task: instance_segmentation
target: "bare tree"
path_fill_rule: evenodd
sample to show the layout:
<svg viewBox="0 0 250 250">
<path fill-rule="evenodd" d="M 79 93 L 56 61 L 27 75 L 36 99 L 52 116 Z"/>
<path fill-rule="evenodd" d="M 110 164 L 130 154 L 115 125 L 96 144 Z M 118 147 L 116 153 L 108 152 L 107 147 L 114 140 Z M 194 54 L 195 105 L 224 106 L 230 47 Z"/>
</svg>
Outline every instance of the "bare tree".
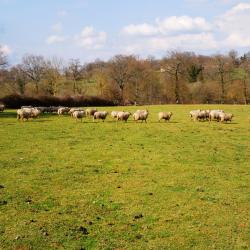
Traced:
<svg viewBox="0 0 250 250">
<path fill-rule="evenodd" d="M 82 75 L 83 69 L 83 68 L 81 64 L 79 59 L 71 59 L 68 66 L 66 70 L 66 76 L 72 80 L 73 82 L 73 92 L 74 94 L 79 93 L 81 92 L 79 86 L 78 87 L 78 82 L 83 79 L 83 73 Z"/>
<path fill-rule="evenodd" d="M 21 95 L 25 94 L 25 88 L 28 81 L 26 74 L 23 72 L 22 67 L 21 65 L 17 65 L 13 67 L 12 67 L 9 72 L 9 81 L 16 86 L 16 88 Z"/>
<path fill-rule="evenodd" d="M 40 93 L 39 92 L 39 83 L 40 83 L 45 72 L 45 66 L 46 64 L 43 56 L 29 55 L 27 55 L 23 57 L 22 62 L 22 66 L 21 68 L 28 78 L 29 79 L 35 84 L 36 94 Z"/>
<path fill-rule="evenodd" d="M 229 78 L 231 70 L 231 66 L 230 61 L 228 57 L 223 55 L 216 55 L 213 59 L 213 67 L 215 68 L 215 72 L 219 79 L 219 81 L 221 89 L 221 102 L 222 104 L 225 103 L 225 99 L 226 91 L 225 86 L 226 84 L 229 80 Z"/>
<path fill-rule="evenodd" d="M 51 95 L 55 96 L 58 92 L 58 88 L 59 82 L 62 76 L 62 71 L 63 63 L 62 59 L 55 57 L 53 57 L 53 58 L 46 61 L 45 74 L 45 79 L 47 83 L 47 90 Z"/>
<path fill-rule="evenodd" d="M 133 76 L 133 72 L 132 70 L 131 63 L 135 61 L 136 60 L 135 57 L 131 56 L 129 56 L 117 55 L 110 60 L 110 72 L 109 70 L 110 77 L 117 85 L 119 88 L 121 92 L 121 96 L 122 104 L 124 104 L 124 90 L 125 86 L 130 80 Z"/>
<path fill-rule="evenodd" d="M 179 53 L 175 51 L 171 51 L 165 59 L 164 62 L 164 71 L 168 74 L 169 74 L 174 84 L 175 101 L 177 104 L 182 102 L 180 94 L 180 81 L 181 77 L 184 73 L 183 68 L 183 64 L 182 57 L 181 53 Z"/>
</svg>

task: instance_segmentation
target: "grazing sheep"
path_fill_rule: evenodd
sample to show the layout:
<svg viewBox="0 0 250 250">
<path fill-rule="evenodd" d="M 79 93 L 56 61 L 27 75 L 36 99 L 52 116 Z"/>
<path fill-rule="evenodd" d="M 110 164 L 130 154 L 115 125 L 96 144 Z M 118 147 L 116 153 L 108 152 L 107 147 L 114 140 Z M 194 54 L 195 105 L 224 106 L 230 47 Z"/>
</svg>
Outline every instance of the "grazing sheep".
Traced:
<svg viewBox="0 0 250 250">
<path fill-rule="evenodd" d="M 57 115 L 62 115 L 67 114 L 70 110 L 70 108 L 66 107 L 63 107 L 59 108 L 57 112 L 59 114 Z"/>
<path fill-rule="evenodd" d="M 169 121 L 171 117 L 173 114 L 172 112 L 159 112 L 158 114 L 158 118 L 159 122 L 163 119 L 166 121 Z"/>
<path fill-rule="evenodd" d="M 41 113 L 41 111 L 40 110 L 36 108 L 32 108 L 30 112 L 30 117 L 33 118 L 38 118 L 38 117 Z"/>
<path fill-rule="evenodd" d="M 76 111 L 85 111 L 83 109 L 79 108 L 71 108 L 68 113 L 72 116 L 74 115 L 72 114 Z"/>
<path fill-rule="evenodd" d="M 128 112 L 120 111 L 122 112 L 118 112 L 117 117 L 117 122 L 119 120 L 127 122 L 128 119 L 131 114 L 132 113 Z"/>
<path fill-rule="evenodd" d="M 189 112 L 191 120 L 192 118 L 193 120 L 194 116 L 198 116 L 197 115 L 201 110 L 200 109 L 198 110 L 193 110 Z"/>
<path fill-rule="evenodd" d="M 106 111 L 98 111 L 94 113 L 93 117 L 93 121 L 96 119 L 102 119 L 103 121 L 103 123 L 106 118 L 108 114 L 108 112 Z"/>
<path fill-rule="evenodd" d="M 194 111 L 190 111 L 190 116 L 192 120 L 193 118 L 193 121 L 204 121 L 209 119 L 210 110 L 192 110 Z"/>
<path fill-rule="evenodd" d="M 220 120 L 220 114 L 225 112 L 222 110 L 211 110 L 209 114 L 209 121 L 215 120 L 218 121 Z"/>
<path fill-rule="evenodd" d="M 148 122 L 146 121 L 147 119 L 149 114 L 148 110 L 137 110 L 133 115 L 134 122 L 135 121 L 141 120 L 143 123 L 143 121 Z"/>
<path fill-rule="evenodd" d="M 111 116 L 113 119 L 117 118 L 117 116 L 119 112 L 124 112 L 122 111 L 113 111 L 111 112 Z"/>
<path fill-rule="evenodd" d="M 5 108 L 5 105 L 4 104 L 0 104 L 0 112 L 3 112 Z"/>
<path fill-rule="evenodd" d="M 234 118 L 234 115 L 230 113 L 225 113 L 221 112 L 219 115 L 219 119 L 221 122 L 225 122 L 230 121 L 231 123 L 233 116 Z"/>
<path fill-rule="evenodd" d="M 18 109 L 17 112 L 17 118 L 18 120 L 22 120 L 22 122 L 25 118 L 27 121 L 30 117 L 31 119 L 31 112 L 27 110 L 23 109 Z"/>
<path fill-rule="evenodd" d="M 72 115 L 72 117 L 76 119 L 77 122 L 77 119 L 81 119 L 81 123 L 82 122 L 82 118 L 86 116 L 85 111 L 81 110 L 75 110 Z"/>
<path fill-rule="evenodd" d="M 89 116 L 89 117 L 94 115 L 94 113 L 98 111 L 96 108 L 87 108 L 89 109 L 85 109 L 87 110 L 85 111 L 87 116 Z"/>
</svg>

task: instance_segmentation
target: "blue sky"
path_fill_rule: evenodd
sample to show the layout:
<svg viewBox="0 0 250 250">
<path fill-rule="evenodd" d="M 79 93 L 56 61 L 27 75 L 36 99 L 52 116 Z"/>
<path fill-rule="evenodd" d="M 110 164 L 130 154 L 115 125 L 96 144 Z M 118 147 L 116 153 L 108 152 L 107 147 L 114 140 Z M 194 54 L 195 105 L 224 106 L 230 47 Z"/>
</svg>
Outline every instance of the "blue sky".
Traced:
<svg viewBox="0 0 250 250">
<path fill-rule="evenodd" d="M 231 49 L 235 49 L 242 53 L 250 50 L 250 1 L 222 0 L 186 0 L 178 1 L 156 0 L 52 0 L 37 1 L 33 0 L 0 0 L 0 41 L 1 49 L 9 58 L 12 63 L 18 63 L 24 54 L 34 53 L 48 57 L 56 56 L 67 60 L 71 58 L 78 58 L 84 63 L 98 58 L 106 60 L 117 54 L 134 54 L 144 57 L 151 55 L 158 57 L 165 55 L 168 50 L 177 49 L 183 51 L 192 51 L 203 54 L 224 53 Z"/>
</svg>

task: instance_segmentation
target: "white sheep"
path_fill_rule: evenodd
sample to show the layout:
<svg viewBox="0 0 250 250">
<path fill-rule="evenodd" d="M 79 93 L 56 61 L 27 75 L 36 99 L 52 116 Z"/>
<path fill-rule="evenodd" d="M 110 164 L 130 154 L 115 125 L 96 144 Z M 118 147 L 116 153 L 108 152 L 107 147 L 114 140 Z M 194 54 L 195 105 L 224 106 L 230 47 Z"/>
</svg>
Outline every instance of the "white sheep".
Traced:
<svg viewBox="0 0 250 250">
<path fill-rule="evenodd" d="M 60 107 L 57 112 L 59 114 L 57 115 L 62 115 L 67 114 L 70 110 L 70 108 L 66 107 Z"/>
<path fill-rule="evenodd" d="M 27 121 L 30 117 L 31 119 L 31 111 L 30 111 L 26 109 L 18 109 L 17 112 L 17 118 L 18 120 L 22 120 L 22 122 L 25 118 Z"/>
<path fill-rule="evenodd" d="M 225 122 L 230 121 L 231 123 L 233 116 L 234 118 L 234 115 L 230 113 L 228 113 L 220 112 L 219 116 L 219 120 L 222 122 Z"/>
<path fill-rule="evenodd" d="M 215 120 L 218 121 L 220 120 L 220 114 L 225 112 L 222 110 L 211 110 L 209 114 L 209 121 Z"/>
<path fill-rule="evenodd" d="M 128 112 L 120 111 L 119 113 L 118 111 L 117 117 L 117 121 L 119 121 L 119 120 L 127 122 L 128 119 L 131 114 L 132 113 Z"/>
<path fill-rule="evenodd" d="M 113 119 L 117 118 L 118 113 L 123 111 L 112 111 L 110 114 Z"/>
<path fill-rule="evenodd" d="M 89 109 L 85 109 L 87 110 L 85 111 L 87 116 L 93 116 L 95 112 L 99 111 L 95 108 L 87 108 Z"/>
<path fill-rule="evenodd" d="M 146 121 L 147 119 L 149 114 L 148 110 L 137 110 L 133 115 L 134 122 L 135 121 L 141 120 L 143 123 L 143 121 L 148 122 Z"/>
<path fill-rule="evenodd" d="M 72 114 L 76 111 L 85 111 L 83 109 L 79 108 L 71 108 L 68 113 L 72 116 L 74 115 Z"/>
<path fill-rule="evenodd" d="M 93 117 L 93 121 L 97 119 L 99 119 L 103 120 L 103 123 L 106 118 L 108 114 L 108 112 L 106 111 L 98 111 L 94 113 Z"/>
<path fill-rule="evenodd" d="M 170 117 L 174 114 L 171 112 L 159 112 L 158 114 L 158 118 L 159 122 L 163 119 L 166 121 L 168 121 L 172 118 Z"/>
<path fill-rule="evenodd" d="M 81 123 L 82 122 L 82 118 L 86 116 L 86 115 L 85 111 L 81 110 L 77 110 L 73 112 L 72 117 L 76 119 L 77 122 L 77 119 L 81 119 Z"/>
</svg>

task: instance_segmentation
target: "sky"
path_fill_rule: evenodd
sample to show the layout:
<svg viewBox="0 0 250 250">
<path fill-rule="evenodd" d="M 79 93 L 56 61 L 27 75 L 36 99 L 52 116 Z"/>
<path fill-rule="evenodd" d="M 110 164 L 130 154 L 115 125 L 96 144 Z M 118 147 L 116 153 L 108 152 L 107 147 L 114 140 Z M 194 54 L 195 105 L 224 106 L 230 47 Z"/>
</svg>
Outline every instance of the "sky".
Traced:
<svg viewBox="0 0 250 250">
<path fill-rule="evenodd" d="M 192 51 L 198 54 L 206 54 L 226 53 L 233 49 L 241 53 L 250 51 L 250 0 L 241 1 L 233 0 L 128 0 L 46 0 L 39 1 L 30 0 L 0 0 L 0 49 L 8 58 L 11 63 L 19 63 L 24 55 L 29 54 L 42 55 L 46 57 L 58 57 L 66 60 L 73 59 L 79 59 L 83 62 L 90 62 L 96 59 L 107 60 L 118 54 L 128 55 L 133 54 L 143 57 L 152 56 L 159 58 L 165 56 L 169 50 Z"/>
</svg>

